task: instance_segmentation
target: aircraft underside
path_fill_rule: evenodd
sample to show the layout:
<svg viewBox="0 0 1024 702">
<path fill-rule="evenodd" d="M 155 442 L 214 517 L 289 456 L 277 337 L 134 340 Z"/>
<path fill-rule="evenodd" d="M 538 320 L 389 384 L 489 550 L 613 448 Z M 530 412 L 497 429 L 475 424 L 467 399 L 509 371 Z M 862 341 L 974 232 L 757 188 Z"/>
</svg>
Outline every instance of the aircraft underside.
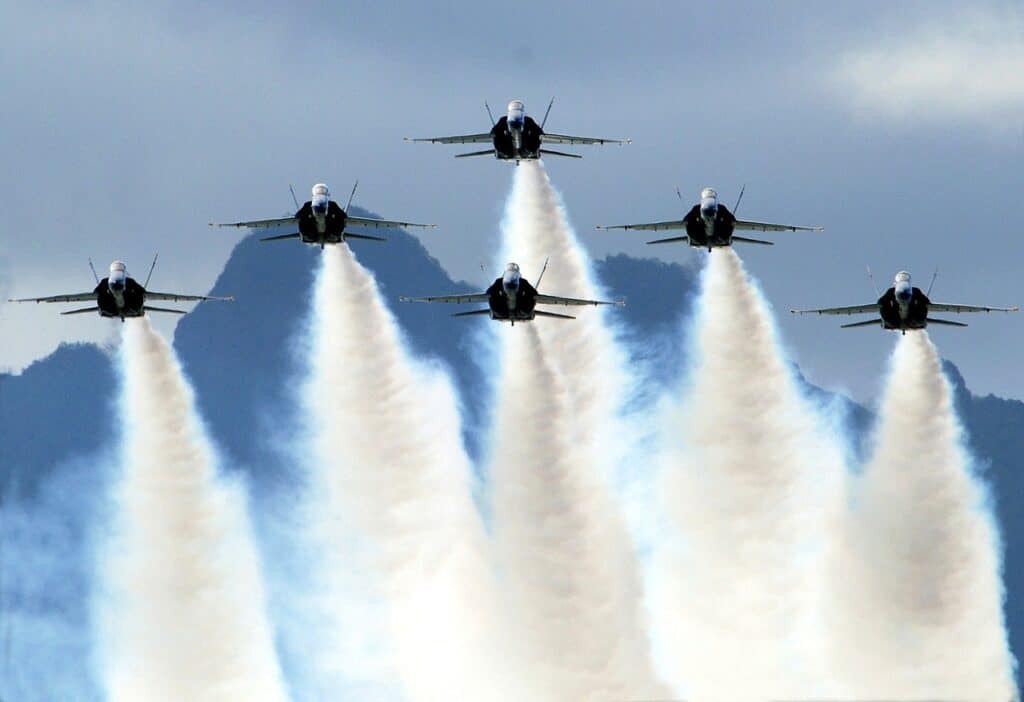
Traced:
<svg viewBox="0 0 1024 702">
<path fill-rule="evenodd" d="M 134 309 L 126 308 L 122 310 L 112 310 L 100 308 L 99 312 L 102 317 L 107 318 L 123 319 L 128 318 L 136 318 L 143 317 L 145 313 L 144 308 Z"/>
</svg>

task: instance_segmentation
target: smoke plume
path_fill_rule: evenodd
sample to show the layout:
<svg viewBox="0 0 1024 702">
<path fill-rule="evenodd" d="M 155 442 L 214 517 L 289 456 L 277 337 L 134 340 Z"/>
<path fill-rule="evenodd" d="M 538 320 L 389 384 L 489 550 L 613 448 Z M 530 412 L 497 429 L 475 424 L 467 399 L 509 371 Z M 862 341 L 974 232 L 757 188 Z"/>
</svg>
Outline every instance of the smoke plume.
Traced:
<svg viewBox="0 0 1024 702">
<path fill-rule="evenodd" d="M 659 495 L 666 520 L 656 553 L 652 581 L 658 640 L 675 684 L 697 699 L 802 699 L 828 692 L 822 688 L 821 631 L 814 622 L 821 594 L 818 572 L 820 545 L 814 542 L 828 527 L 842 465 L 840 450 L 823 440 L 815 412 L 803 401 L 778 343 L 767 306 L 730 248 L 710 252 L 694 322 L 691 375 L 682 396 L 667 401 Z"/>
<path fill-rule="evenodd" d="M 503 576 L 519 619 L 519 639 L 541 688 L 533 693 L 555 699 L 598 699 L 650 697 L 664 694 L 653 673 L 637 563 L 624 520 L 609 488 L 624 452 L 618 417 L 627 385 L 622 355 L 599 309 L 582 309 L 576 320 L 541 319 L 512 329 L 500 329 L 504 348 L 493 472 L 496 530 L 502 557 Z M 599 294 L 585 253 L 570 229 L 558 197 L 540 163 L 523 163 L 517 170 L 504 224 L 506 255 L 539 274 L 542 261 L 550 256 L 550 266 L 541 284 L 545 293 L 590 298 Z"/>
<path fill-rule="evenodd" d="M 647 653 L 646 631 L 636 621 L 640 590 L 635 581 L 636 567 L 621 518 L 584 447 L 574 445 L 572 404 L 566 381 L 549 363 L 535 323 L 501 333 L 505 356 L 497 423 L 493 474 L 496 535 L 501 551 L 510 608 L 518 613 L 513 637 L 531 672 L 532 699 L 575 700 L 647 699 L 665 694 L 655 682 Z"/>
<path fill-rule="evenodd" d="M 193 395 L 168 344 L 142 318 L 125 324 L 122 357 L 124 379 L 120 404 L 123 438 L 120 475 L 114 495 L 118 515 L 112 540 L 102 566 L 108 591 L 99 612 L 105 658 L 103 672 L 109 700 L 282 700 L 286 699 L 267 621 L 260 566 L 252 540 L 242 485 L 217 475 L 216 459 L 196 411 Z"/>
<path fill-rule="evenodd" d="M 1002 614 L 1002 589 L 997 534 L 982 487 L 978 484 L 953 407 L 950 388 L 942 372 L 939 358 L 925 331 L 901 335 L 892 358 L 888 381 L 878 417 L 874 454 L 862 475 L 853 478 L 851 504 L 831 565 L 835 599 L 830 629 L 834 639 L 834 659 L 849 695 L 977 700 L 1007 700 L 1013 698 L 1012 666 Z"/>
<path fill-rule="evenodd" d="M 385 615 L 384 630 L 374 621 L 339 621 L 339 627 L 365 627 L 370 640 L 387 640 L 389 651 L 382 652 L 382 669 L 394 668 L 408 697 L 413 700 L 514 699 L 517 676 L 507 675 L 505 658 L 500 652 L 501 641 L 490 551 L 481 519 L 474 503 L 471 467 L 461 441 L 458 405 L 448 378 L 436 368 L 413 361 L 405 350 L 396 322 L 383 303 L 374 278 L 354 258 L 347 246 L 342 245 L 325 250 L 315 297 L 311 374 L 306 396 L 315 459 L 314 480 L 321 495 L 318 521 L 331 553 L 331 569 L 363 570 L 363 587 L 375 587 Z M 339 601 L 353 589 L 339 585 Z"/>
</svg>

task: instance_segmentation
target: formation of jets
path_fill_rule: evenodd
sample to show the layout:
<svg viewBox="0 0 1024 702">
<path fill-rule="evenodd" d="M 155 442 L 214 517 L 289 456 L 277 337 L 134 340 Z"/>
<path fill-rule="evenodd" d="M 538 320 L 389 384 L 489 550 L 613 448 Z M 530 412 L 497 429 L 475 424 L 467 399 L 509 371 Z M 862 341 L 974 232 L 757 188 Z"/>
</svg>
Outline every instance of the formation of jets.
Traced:
<svg viewBox="0 0 1024 702">
<path fill-rule="evenodd" d="M 315 183 L 310 199 L 300 206 L 292 190 L 296 213 L 286 217 L 226 223 L 210 223 L 210 226 L 255 229 L 296 229 L 265 237 L 261 241 L 297 240 L 320 248 L 353 240 L 386 241 L 383 237 L 351 231 L 417 227 L 432 228 L 437 225 L 352 216 L 348 212 L 358 186 L 357 181 L 344 208 L 332 199 L 327 184 Z M 527 114 L 522 100 L 509 101 L 506 114 L 496 121 L 485 103 L 493 127 L 488 132 L 454 136 L 410 139 L 406 141 L 451 144 L 490 143 L 490 149 L 458 154 L 456 158 L 492 155 L 498 160 L 517 163 L 549 156 L 582 158 L 577 154 L 547 149 L 546 145 L 583 145 L 628 144 L 631 140 L 576 136 L 548 132 L 544 129 L 553 104 L 553 98 L 539 124 Z M 738 243 L 773 245 L 772 241 L 735 235 L 736 231 L 782 232 L 823 231 L 822 227 L 767 223 L 736 218 L 744 190 L 731 210 L 720 202 L 714 188 L 704 187 L 699 202 L 691 206 L 682 219 L 596 227 L 602 230 L 680 231 L 686 234 L 651 240 L 648 244 L 682 243 L 708 251 Z M 535 286 L 521 276 L 519 265 L 513 263 L 482 293 L 400 298 L 402 302 L 484 304 L 488 306 L 453 314 L 457 317 L 480 316 L 511 323 L 531 321 L 538 317 L 574 319 L 571 315 L 537 309 L 537 305 L 580 306 L 624 306 L 625 302 L 583 299 L 538 293 L 546 261 Z M 931 317 L 930 313 L 1015 312 L 1019 307 L 994 307 L 930 302 L 928 294 L 913 286 L 909 272 L 898 272 L 892 285 L 876 302 L 863 305 L 790 311 L 794 314 L 844 315 L 873 314 L 876 318 L 840 325 L 844 328 L 877 326 L 886 330 L 902 332 L 924 329 L 930 324 L 964 327 L 965 323 Z M 130 277 L 123 262 L 113 261 L 108 276 L 100 280 L 93 267 L 96 287 L 89 292 L 10 300 L 14 302 L 95 302 L 90 306 L 60 313 L 63 315 L 98 313 L 101 317 L 125 319 L 144 316 L 148 312 L 184 314 L 184 310 L 151 306 L 147 301 L 230 301 L 234 298 L 147 291 L 156 262 L 155 258 L 144 285 Z"/>
</svg>

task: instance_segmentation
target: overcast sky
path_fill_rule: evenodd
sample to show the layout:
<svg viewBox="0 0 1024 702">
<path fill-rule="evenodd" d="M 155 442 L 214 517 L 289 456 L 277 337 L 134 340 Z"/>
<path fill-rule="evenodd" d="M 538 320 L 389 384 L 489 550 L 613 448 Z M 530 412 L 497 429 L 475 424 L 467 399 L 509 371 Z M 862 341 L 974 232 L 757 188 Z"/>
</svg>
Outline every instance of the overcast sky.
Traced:
<svg viewBox="0 0 1024 702">
<path fill-rule="evenodd" d="M 714 185 L 728 204 L 747 185 L 741 213 L 751 219 L 827 226 L 824 235 L 778 234 L 776 246 L 739 250 L 777 310 L 785 341 L 812 381 L 873 398 L 894 340 L 876 329 L 840 331 L 834 319 L 789 317 L 789 307 L 859 304 L 876 298 L 863 270 L 869 264 L 884 288 L 898 269 L 909 269 L 923 288 L 938 267 L 933 300 L 1001 305 L 1024 303 L 1024 176 L 1024 14 L 1019 3 L 907 2 L 793 3 L 485 3 L 456 0 L 448 3 L 170 3 L 0 3 L 0 295 L 5 298 L 91 290 L 90 255 L 101 272 L 117 257 L 143 279 L 154 251 L 162 256 L 152 287 L 189 293 L 207 290 L 240 234 L 206 227 L 206 221 L 279 216 L 291 209 L 288 182 L 303 196 L 313 182 L 324 181 L 342 198 L 358 177 L 357 203 L 386 217 L 439 223 L 420 238 L 454 276 L 479 281 L 479 261 L 491 261 L 513 167 L 488 159 L 454 160 L 455 147 L 403 143 L 402 137 L 479 132 L 489 128 L 483 100 L 497 109 L 517 97 L 538 117 L 552 94 L 558 97 L 548 125 L 552 131 L 635 139 L 626 147 L 579 148 L 586 158 L 547 164 L 579 234 L 595 256 L 618 252 L 696 262 L 703 254 L 684 247 L 645 247 L 643 233 L 593 231 L 594 224 L 679 218 L 675 186 L 694 202 L 702 185 Z M 1018 354 L 1024 343 L 1024 315 L 971 318 L 968 330 L 938 329 L 932 335 L 975 390 L 1024 398 Z M 52 307 L 0 304 L 0 367 L 17 371 L 64 340 L 109 338 L 117 329 L 90 316 L 61 318 Z"/>
</svg>

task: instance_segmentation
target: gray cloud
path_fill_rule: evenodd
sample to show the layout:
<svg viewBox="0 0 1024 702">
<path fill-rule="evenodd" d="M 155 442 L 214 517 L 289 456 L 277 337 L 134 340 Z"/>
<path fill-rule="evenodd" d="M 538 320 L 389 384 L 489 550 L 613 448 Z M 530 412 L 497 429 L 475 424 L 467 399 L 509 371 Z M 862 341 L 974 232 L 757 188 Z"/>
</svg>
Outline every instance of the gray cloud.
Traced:
<svg viewBox="0 0 1024 702">
<path fill-rule="evenodd" d="M 918 26 L 894 28 L 883 34 L 869 34 L 857 45 L 839 54 L 830 78 L 835 90 L 859 113 L 910 123 L 920 121 L 945 123 L 954 120 L 977 123 L 1003 131 L 1015 132 L 1024 107 L 1024 35 L 1020 9 L 958 9 L 942 17 L 934 17 Z"/>
<path fill-rule="evenodd" d="M 16 274 L 12 292 L 20 296 L 79 291 L 92 282 L 84 261 L 122 258 L 141 275 L 155 250 L 162 254 L 154 279 L 161 287 L 197 293 L 210 285 L 238 236 L 206 228 L 207 220 L 278 215 L 290 206 L 289 181 L 300 191 L 322 179 L 340 192 L 359 177 L 358 203 L 389 217 L 439 222 L 422 240 L 454 275 L 476 279 L 479 260 L 492 260 L 511 173 L 502 163 L 456 161 L 445 147 L 403 144 L 401 136 L 478 130 L 488 126 L 481 102 L 522 98 L 539 113 L 552 93 L 558 97 L 549 125 L 560 131 L 633 137 L 631 147 L 587 149 L 585 161 L 548 164 L 582 239 L 595 256 L 616 251 L 689 261 L 699 254 L 684 249 L 652 251 L 639 237 L 593 232 L 594 223 L 679 216 L 674 186 L 693 196 L 707 183 L 730 199 L 747 183 L 743 212 L 748 216 L 827 225 L 824 237 L 781 236 L 773 249 L 740 252 L 779 310 L 804 304 L 858 302 L 873 296 L 862 271 L 870 263 L 881 278 L 905 266 L 923 277 L 937 264 L 943 271 L 938 291 L 961 302 L 1017 303 L 1024 296 L 1017 280 L 1024 241 L 1009 235 L 1021 221 L 1018 135 L 978 134 L 968 122 L 910 113 L 896 134 L 887 115 L 854 113 L 832 82 L 839 57 L 871 45 L 866 36 L 898 47 L 905 37 L 956 14 L 954 3 L 903 3 L 898 19 L 887 2 L 812 7 L 800 2 L 707 4 L 525 3 L 508 9 L 468 2 L 437 6 L 311 3 L 152 4 L 128 9 L 103 2 L 84 6 L 60 3 L 30 10 L 11 3 L 0 8 L 0 70 L 8 108 L 1 114 L 0 231 Z M 825 322 L 784 318 L 781 329 L 812 380 L 872 394 L 891 340 L 880 334 L 843 335 Z M 1012 359 L 998 350 L 1024 343 L 1024 332 L 1014 320 L 974 320 L 968 333 L 936 335 L 938 345 L 979 389 L 1024 395 L 1024 378 L 1010 372 Z M 20 367 L 66 339 L 100 339 L 110 331 L 98 319 L 61 319 L 53 309 L 25 305 L 0 311 L 1 365 Z M 1020 36 L 1020 22 L 1005 33 Z"/>
</svg>

